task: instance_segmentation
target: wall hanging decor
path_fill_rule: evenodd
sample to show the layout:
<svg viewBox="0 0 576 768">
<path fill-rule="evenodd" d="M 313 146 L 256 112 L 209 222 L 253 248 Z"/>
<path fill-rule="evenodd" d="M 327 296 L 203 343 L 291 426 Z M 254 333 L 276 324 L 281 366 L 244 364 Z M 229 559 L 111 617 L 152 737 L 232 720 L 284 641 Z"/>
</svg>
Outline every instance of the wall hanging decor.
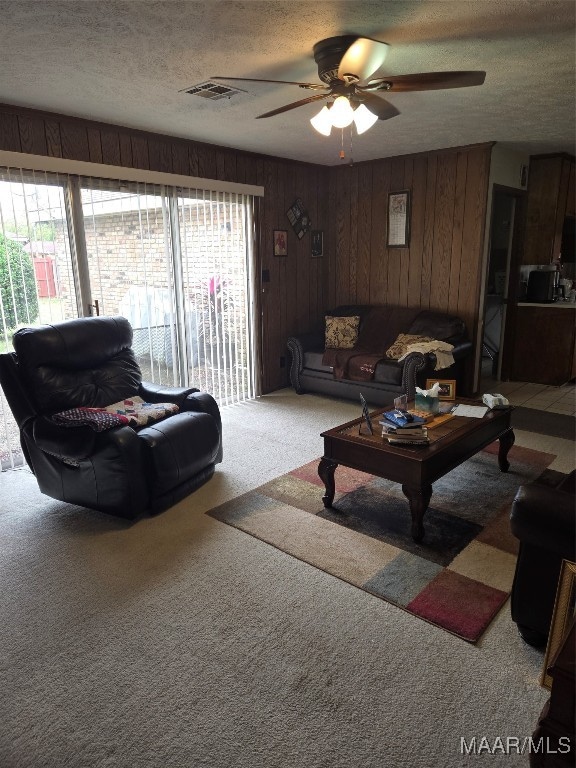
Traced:
<svg viewBox="0 0 576 768">
<path fill-rule="evenodd" d="M 273 230 L 273 255 L 278 257 L 287 256 L 287 236 L 288 232 L 285 230 Z"/>
<path fill-rule="evenodd" d="M 318 230 L 314 230 L 311 234 L 311 252 L 312 258 L 318 258 L 323 256 L 323 231 Z"/>
<path fill-rule="evenodd" d="M 311 227 L 311 221 L 307 211 L 304 206 L 303 201 L 298 197 L 286 213 L 295 233 L 300 240 L 303 237 L 305 233 L 309 231 Z"/>
<path fill-rule="evenodd" d="M 388 194 L 388 232 L 387 243 L 388 247 L 407 247 L 409 243 L 410 203 L 410 191 L 403 191 Z"/>
</svg>

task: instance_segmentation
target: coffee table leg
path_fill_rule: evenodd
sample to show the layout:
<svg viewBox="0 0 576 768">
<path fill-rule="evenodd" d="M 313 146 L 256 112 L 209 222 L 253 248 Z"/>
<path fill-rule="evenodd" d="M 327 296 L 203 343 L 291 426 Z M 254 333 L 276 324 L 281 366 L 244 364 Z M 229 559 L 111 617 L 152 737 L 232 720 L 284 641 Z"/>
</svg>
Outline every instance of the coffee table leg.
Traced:
<svg viewBox="0 0 576 768">
<path fill-rule="evenodd" d="M 499 437 L 499 446 L 498 461 L 501 472 L 507 472 L 510 465 L 507 459 L 508 452 L 515 442 L 515 436 L 513 430 L 510 428 Z"/>
<path fill-rule="evenodd" d="M 323 501 L 325 508 L 331 508 L 335 493 L 335 487 L 334 474 L 338 463 L 326 458 L 322 458 L 319 464 L 318 473 L 325 486 L 326 493 L 323 497 Z"/>
<path fill-rule="evenodd" d="M 432 485 L 414 486 L 402 485 L 402 490 L 409 502 L 410 510 L 412 518 L 412 526 L 411 531 L 414 541 L 419 542 L 423 539 L 424 535 L 423 517 L 428 507 L 432 494 Z"/>
</svg>

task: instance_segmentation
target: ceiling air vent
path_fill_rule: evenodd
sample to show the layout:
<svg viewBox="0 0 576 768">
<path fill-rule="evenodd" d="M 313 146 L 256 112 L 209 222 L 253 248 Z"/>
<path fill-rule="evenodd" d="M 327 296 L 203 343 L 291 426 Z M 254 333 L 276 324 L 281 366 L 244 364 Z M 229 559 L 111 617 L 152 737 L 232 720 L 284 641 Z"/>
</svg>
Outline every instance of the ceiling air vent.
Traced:
<svg viewBox="0 0 576 768">
<path fill-rule="evenodd" d="M 208 81 L 203 83 L 184 89 L 186 93 L 208 99 L 215 100 L 225 98 L 229 98 L 239 93 L 245 92 L 239 89 L 213 82 Z"/>
</svg>

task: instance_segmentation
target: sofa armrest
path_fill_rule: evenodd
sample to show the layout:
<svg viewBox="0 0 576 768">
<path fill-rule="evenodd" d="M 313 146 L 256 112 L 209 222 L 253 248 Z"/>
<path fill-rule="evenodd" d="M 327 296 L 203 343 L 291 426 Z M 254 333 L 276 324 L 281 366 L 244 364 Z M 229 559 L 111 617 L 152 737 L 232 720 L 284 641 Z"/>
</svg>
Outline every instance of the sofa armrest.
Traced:
<svg viewBox="0 0 576 768">
<path fill-rule="evenodd" d="M 287 343 L 289 347 L 291 342 L 297 345 L 304 352 L 313 350 L 324 349 L 325 345 L 325 337 L 323 333 L 317 332 L 313 332 L 305 334 L 301 334 L 298 336 L 290 336 Z"/>
<path fill-rule="evenodd" d="M 313 333 L 303 334 L 297 337 L 293 336 L 289 337 L 287 341 L 287 346 L 291 357 L 289 373 L 291 385 L 299 395 L 304 391 L 300 382 L 300 375 L 303 369 L 304 357 L 305 352 L 316 349 L 324 349 L 325 339 L 322 333 L 317 332 Z"/>
<path fill-rule="evenodd" d="M 566 558 L 573 559 L 576 546 L 576 524 L 575 505 L 576 497 L 571 493 L 533 483 L 520 487 L 514 499 L 510 518 L 512 533 L 521 541 L 542 549 L 553 551 Z"/>
<path fill-rule="evenodd" d="M 216 463 L 222 462 L 223 458 L 222 424 L 220 411 L 217 403 L 213 397 L 207 393 L 197 391 L 187 396 L 184 406 L 182 410 L 209 414 L 213 418 L 216 423 L 220 438 L 220 442 L 218 452 L 216 459 Z"/>
<path fill-rule="evenodd" d="M 145 381 L 140 384 L 138 394 L 147 402 L 154 403 L 169 402 L 177 404 L 182 410 L 186 410 L 184 405 L 187 398 L 190 394 L 200 391 L 196 388 L 190 387 L 186 388 L 182 387 L 172 387 L 160 385 Z"/>
<path fill-rule="evenodd" d="M 431 359 L 435 360 L 435 357 L 428 353 L 424 354 L 420 352 L 411 352 L 406 356 L 402 362 L 403 366 L 402 371 L 402 388 L 409 401 L 415 399 L 415 391 L 418 374 L 425 370 L 429 366 Z"/>
</svg>

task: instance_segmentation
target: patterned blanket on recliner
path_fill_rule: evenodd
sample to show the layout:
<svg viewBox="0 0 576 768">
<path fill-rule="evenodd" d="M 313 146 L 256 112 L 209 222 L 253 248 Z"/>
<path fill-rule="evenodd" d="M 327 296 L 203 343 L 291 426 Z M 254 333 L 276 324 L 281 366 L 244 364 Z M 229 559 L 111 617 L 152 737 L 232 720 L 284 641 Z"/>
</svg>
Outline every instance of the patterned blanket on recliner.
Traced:
<svg viewBox="0 0 576 768">
<path fill-rule="evenodd" d="M 102 408 L 80 407 L 71 409 L 55 414 L 51 418 L 53 422 L 61 426 L 69 427 L 88 426 L 97 432 L 101 432 L 119 426 L 126 425 L 139 428 L 153 424 L 179 411 L 179 407 L 173 403 L 146 403 L 139 396 L 121 401 Z"/>
</svg>

